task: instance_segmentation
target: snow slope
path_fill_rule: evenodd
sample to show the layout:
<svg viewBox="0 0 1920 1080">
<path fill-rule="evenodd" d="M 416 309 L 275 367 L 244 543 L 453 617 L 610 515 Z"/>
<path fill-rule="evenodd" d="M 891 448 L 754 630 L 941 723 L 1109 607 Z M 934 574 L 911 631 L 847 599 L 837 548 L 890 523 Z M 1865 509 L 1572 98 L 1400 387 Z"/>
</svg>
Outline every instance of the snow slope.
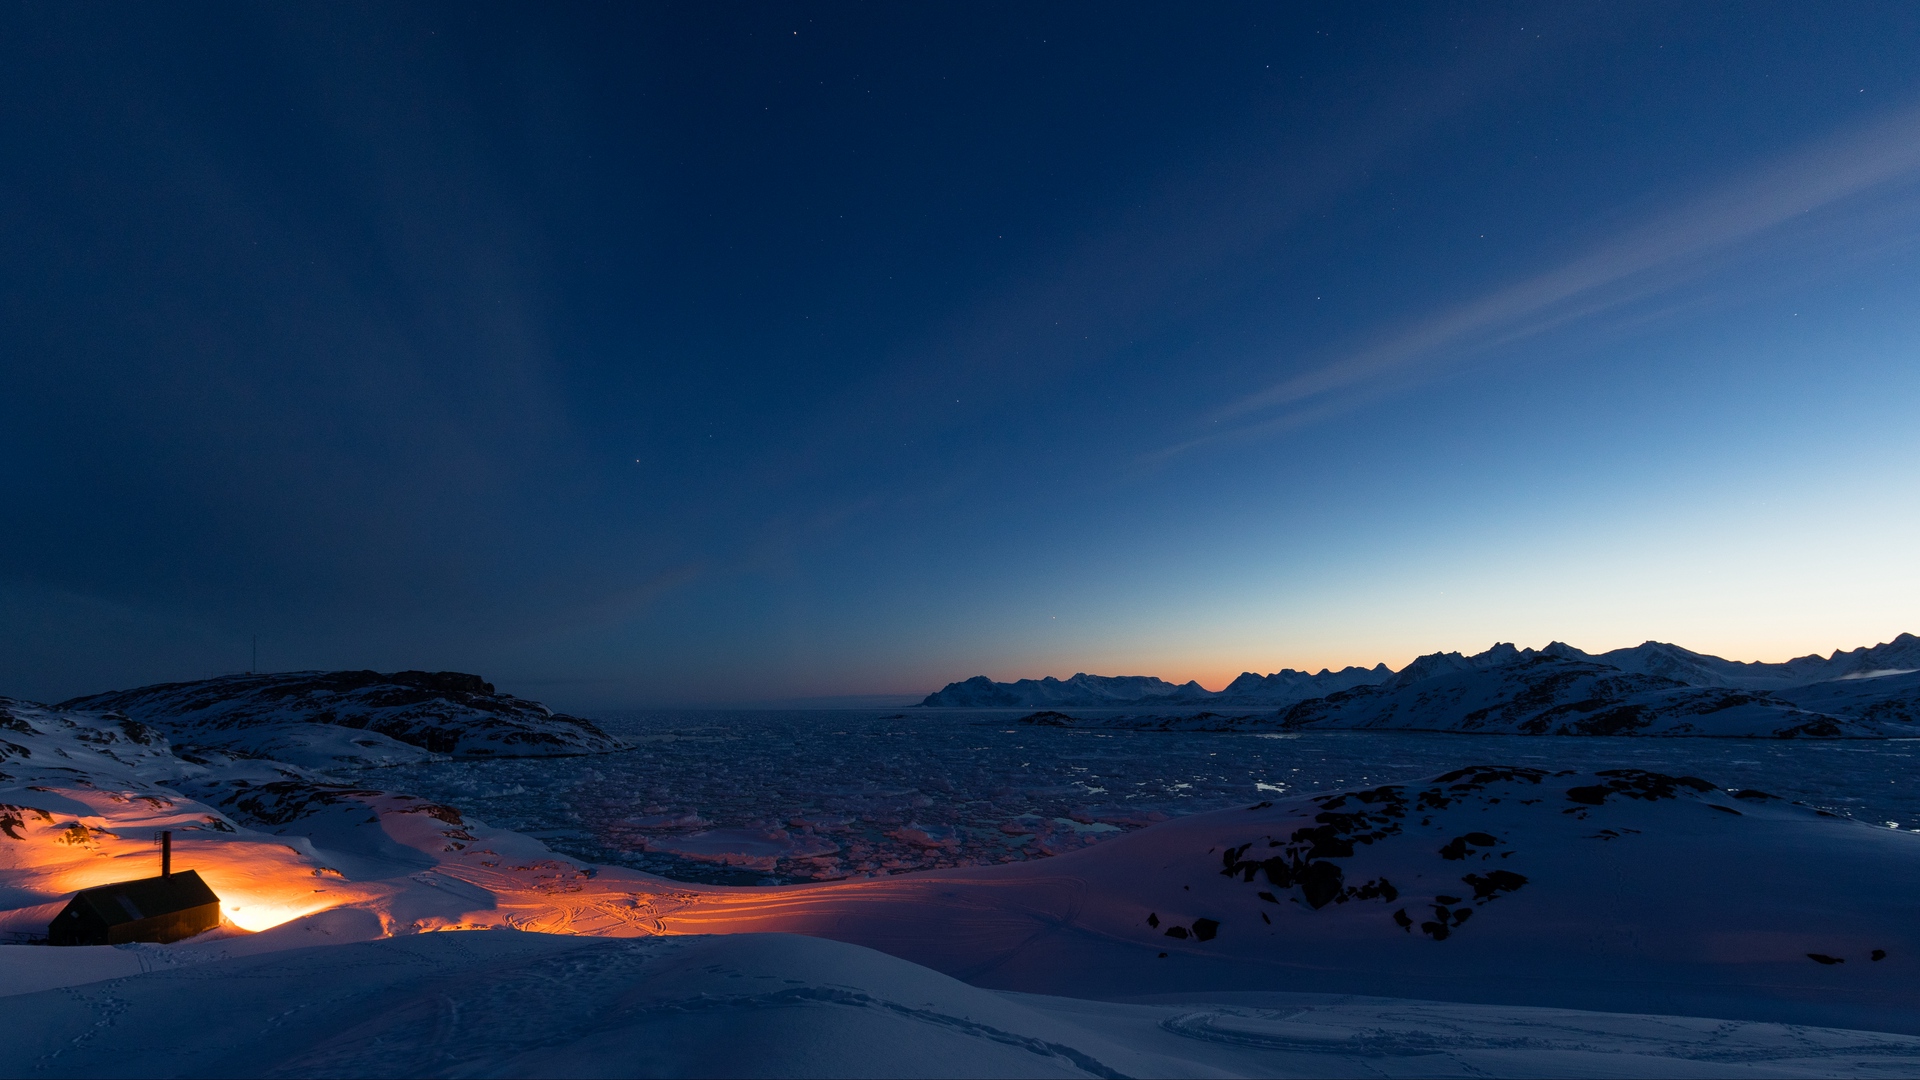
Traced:
<svg viewBox="0 0 1920 1080">
<path fill-rule="evenodd" d="M 1621 669 L 1671 678 L 1690 685 L 1758 689 L 1776 689 L 1880 673 L 1920 671 L 1920 638 L 1903 633 L 1890 642 L 1846 651 L 1836 650 L 1826 659 L 1814 654 L 1775 664 L 1731 661 L 1686 650 L 1677 646 L 1650 641 L 1636 647 L 1603 653 L 1591 658 Z"/>
<path fill-rule="evenodd" d="M 1485 768 L 1406 785 L 1174 819 L 1079 852 L 1034 862 L 827 886 L 700 891 L 661 918 L 664 928 L 689 932 L 741 929 L 800 931 L 868 945 L 984 986 L 1077 996 L 1290 989 L 1857 1026 L 1920 1033 L 1920 997 L 1910 899 L 1920 891 L 1920 836 L 1864 825 L 1749 793 L 1745 798 L 1654 774 L 1562 775 L 1542 770 Z"/>
<path fill-rule="evenodd" d="M 1880 1076 L 1909 1074 L 1920 1061 L 1920 1038 L 1893 1034 L 1665 1017 L 1278 994 L 1173 1003 L 1116 1003 L 991 992 L 861 947 L 786 934 L 619 940 L 505 932 L 440 934 L 218 959 L 5 999 L 12 1036 L 0 1045 L 0 1074 L 60 1076 L 588 1076 L 1556 1076 Z"/>
<path fill-rule="evenodd" d="M 591 753 L 619 748 L 621 744 L 587 720 L 553 712 L 540 704 L 500 693 L 477 676 L 455 673 L 347 671 L 241 675 L 92 695 L 60 704 L 62 711 L 116 712 L 161 729 L 181 744 L 260 756 L 320 768 L 347 762 L 377 764 L 416 760 L 436 753 L 457 756 L 539 756 Z"/>
<path fill-rule="evenodd" d="M 1775 691 L 1776 696 L 1801 708 L 1866 722 L 1884 724 L 1890 732 L 1904 734 L 1910 725 L 1920 724 L 1920 671 L 1896 671 L 1887 674 L 1865 673 Z"/>
</svg>

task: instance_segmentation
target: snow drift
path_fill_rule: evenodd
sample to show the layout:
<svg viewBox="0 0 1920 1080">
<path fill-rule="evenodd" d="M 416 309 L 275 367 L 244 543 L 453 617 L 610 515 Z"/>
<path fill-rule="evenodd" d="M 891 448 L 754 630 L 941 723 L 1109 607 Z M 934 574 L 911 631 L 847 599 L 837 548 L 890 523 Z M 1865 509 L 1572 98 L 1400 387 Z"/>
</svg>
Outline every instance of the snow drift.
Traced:
<svg viewBox="0 0 1920 1080">
<path fill-rule="evenodd" d="M 14 1034 L 0 1050 L 0 1072 L 54 1076 L 1104 1076 L 1814 1076 L 1899 1074 L 1920 1060 L 1920 1038 L 1895 1034 L 1656 1016 L 1274 993 L 1123 1003 L 991 992 L 861 947 L 785 934 L 617 940 L 473 931 L 243 955 L 216 955 L 204 946 L 179 949 L 190 961 L 108 981 L 6 998 Z"/>
</svg>

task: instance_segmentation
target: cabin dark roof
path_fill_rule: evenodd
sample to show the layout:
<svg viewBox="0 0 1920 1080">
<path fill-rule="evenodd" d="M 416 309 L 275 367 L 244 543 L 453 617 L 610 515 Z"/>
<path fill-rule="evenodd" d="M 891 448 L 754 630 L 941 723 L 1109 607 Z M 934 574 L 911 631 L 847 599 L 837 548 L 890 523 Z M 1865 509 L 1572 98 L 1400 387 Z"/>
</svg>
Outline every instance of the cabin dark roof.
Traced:
<svg viewBox="0 0 1920 1080">
<path fill-rule="evenodd" d="M 80 891 L 69 906 L 80 906 L 97 916 L 107 927 L 142 920 L 219 902 L 217 897 L 194 870 L 187 870 L 165 876 L 108 884 Z"/>
</svg>

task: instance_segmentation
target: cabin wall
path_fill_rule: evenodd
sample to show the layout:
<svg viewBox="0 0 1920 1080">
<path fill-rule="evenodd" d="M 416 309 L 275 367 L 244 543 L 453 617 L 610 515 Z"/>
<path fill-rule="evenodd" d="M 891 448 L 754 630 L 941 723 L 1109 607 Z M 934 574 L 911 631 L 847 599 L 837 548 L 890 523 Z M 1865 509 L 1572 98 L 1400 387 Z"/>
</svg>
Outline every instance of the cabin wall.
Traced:
<svg viewBox="0 0 1920 1080">
<path fill-rule="evenodd" d="M 135 942 L 165 943 L 184 939 L 217 927 L 221 920 L 219 904 L 213 903 L 143 919 L 119 924 L 109 928 L 108 943 L 114 945 Z"/>
<path fill-rule="evenodd" d="M 49 925 L 49 943 L 56 946 L 115 945 L 136 942 L 166 943 L 185 939 L 218 927 L 221 921 L 220 906 L 215 902 L 148 918 L 109 925 L 81 907 L 79 918 L 69 917 L 64 913 Z"/>
<path fill-rule="evenodd" d="M 109 943 L 109 931 L 106 924 L 90 913 L 82 909 L 78 918 L 72 917 L 67 913 L 76 910 L 71 907 L 49 925 L 49 944 L 58 946 L 105 945 Z"/>
</svg>

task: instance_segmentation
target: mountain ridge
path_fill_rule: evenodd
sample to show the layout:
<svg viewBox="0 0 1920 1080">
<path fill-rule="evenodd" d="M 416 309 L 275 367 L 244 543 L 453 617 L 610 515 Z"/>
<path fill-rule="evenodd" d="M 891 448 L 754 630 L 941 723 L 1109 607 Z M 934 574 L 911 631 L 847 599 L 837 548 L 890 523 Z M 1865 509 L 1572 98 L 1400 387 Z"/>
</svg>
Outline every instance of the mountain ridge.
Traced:
<svg viewBox="0 0 1920 1080">
<path fill-rule="evenodd" d="M 929 696 L 923 705 L 1027 705 L 1037 699 L 1044 710 L 1024 722 L 1164 730 L 1392 730 L 1527 735 L 1819 738 L 1881 738 L 1910 735 L 1920 721 L 1920 639 L 1904 633 L 1891 642 L 1771 665 L 1730 661 L 1659 642 L 1594 655 L 1557 641 L 1537 650 L 1501 643 L 1472 656 L 1453 651 L 1425 654 L 1395 673 L 1382 665 L 1309 675 L 1290 671 L 1264 677 L 1246 673 L 1216 695 L 1191 683 L 1178 687 L 1155 678 L 1076 675 L 1073 679 L 994 684 L 982 676 Z M 1209 707 L 1194 715 L 1071 717 L 1058 710 L 1091 706 Z M 1259 715 L 1222 716 L 1213 707 L 1262 710 Z M 1143 687 L 1158 691 L 1156 697 L 1127 700 L 1124 695 Z"/>
<path fill-rule="evenodd" d="M 1683 686 L 1752 690 L 1784 689 L 1831 681 L 1899 675 L 1920 671 L 1920 637 L 1903 632 L 1888 642 L 1846 650 L 1836 649 L 1826 658 L 1813 653 L 1778 663 L 1734 661 L 1651 640 L 1636 646 L 1592 654 L 1557 640 L 1538 650 L 1501 642 L 1472 657 L 1456 651 L 1424 654 L 1396 672 L 1382 663 L 1369 668 L 1354 666 L 1312 674 L 1288 668 L 1265 676 L 1245 671 L 1219 692 L 1209 691 L 1194 681 L 1177 685 L 1153 676 L 1101 676 L 1080 672 L 1064 680 L 1050 677 L 998 683 L 983 675 L 952 683 L 924 698 L 921 707 L 1089 707 L 1187 704 L 1282 707 L 1367 685 L 1405 686 L 1452 671 L 1489 670 L 1543 655 L 1596 663 L 1628 673 L 1661 678 Z"/>
</svg>

